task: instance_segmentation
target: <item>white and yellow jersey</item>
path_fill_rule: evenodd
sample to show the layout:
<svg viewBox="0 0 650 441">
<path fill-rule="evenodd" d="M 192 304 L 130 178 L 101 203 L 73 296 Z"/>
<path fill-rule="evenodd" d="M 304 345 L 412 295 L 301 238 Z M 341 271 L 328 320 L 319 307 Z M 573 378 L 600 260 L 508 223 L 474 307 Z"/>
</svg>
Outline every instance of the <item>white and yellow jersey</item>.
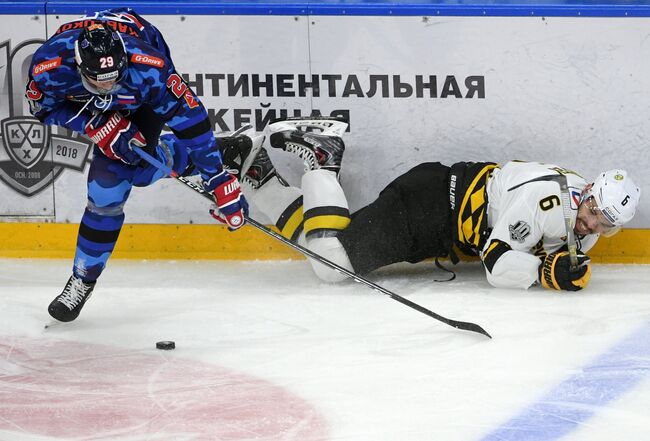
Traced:
<svg viewBox="0 0 650 441">
<path fill-rule="evenodd" d="M 487 184 L 488 206 L 488 225 L 491 231 L 481 254 L 486 269 L 487 279 L 493 286 L 511 288 L 527 288 L 538 281 L 538 268 L 543 257 L 561 248 L 567 243 L 567 232 L 561 203 L 562 199 L 559 184 L 551 180 L 536 180 L 545 176 L 561 173 L 566 175 L 569 189 L 572 220 L 571 225 L 575 224 L 581 192 L 587 183 L 584 178 L 573 172 L 551 164 L 512 161 L 507 163 L 502 167 L 495 169 Z M 585 254 L 596 242 L 599 235 L 588 235 L 580 240 L 579 249 Z"/>
</svg>

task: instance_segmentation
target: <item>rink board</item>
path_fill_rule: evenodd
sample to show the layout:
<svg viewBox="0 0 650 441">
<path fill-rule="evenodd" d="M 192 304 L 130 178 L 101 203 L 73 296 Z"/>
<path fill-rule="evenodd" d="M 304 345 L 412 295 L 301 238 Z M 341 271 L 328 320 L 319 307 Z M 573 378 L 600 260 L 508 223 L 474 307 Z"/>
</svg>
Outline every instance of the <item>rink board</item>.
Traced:
<svg viewBox="0 0 650 441">
<path fill-rule="evenodd" d="M 574 169 L 588 179 L 603 169 L 618 167 L 627 169 L 643 190 L 650 188 L 650 159 L 645 144 L 650 135 L 647 110 L 650 94 L 650 60 L 646 38 L 650 7 L 642 2 L 590 2 L 589 6 L 557 1 L 532 5 L 501 2 L 459 5 L 452 2 L 310 2 L 285 4 L 278 2 L 157 2 L 141 1 L 132 5 L 165 34 L 179 72 L 184 74 L 209 111 L 215 131 L 229 131 L 251 122 L 261 131 L 270 117 L 317 114 L 348 116 L 351 122 L 341 180 L 353 211 L 370 202 L 387 183 L 421 161 L 497 161 L 520 159 L 555 163 Z M 85 140 L 52 128 L 43 156 L 36 166 L 20 162 L 7 144 L 9 125 L 3 127 L 0 153 L 0 220 L 22 223 L 56 223 L 64 231 L 78 223 L 85 207 L 86 176 L 91 151 Z M 4 4 L 0 18 L 0 119 L 8 124 L 28 116 L 22 89 L 30 56 L 40 43 L 61 25 L 90 10 L 108 7 L 110 3 L 53 2 L 15 2 Z M 135 189 L 126 207 L 127 222 L 160 230 L 211 227 L 203 199 L 188 196 L 186 188 L 168 180 L 147 189 Z M 603 248 L 618 262 L 619 247 L 635 246 L 650 228 L 650 199 L 642 196 L 639 211 L 630 226 L 639 230 L 631 244 L 618 237 L 616 246 Z M 298 159 L 273 149 L 269 152 L 280 173 L 292 184 L 299 185 L 303 166 Z M 146 253 L 152 249 L 144 238 L 128 248 Z M 22 236 L 15 224 L 9 227 L 12 237 Z M 235 249 L 234 235 L 222 239 Z M 252 217 L 267 222 L 253 206 Z M 259 35 L 271 35 L 273 44 Z M 179 246 L 191 253 L 201 251 Z"/>
<path fill-rule="evenodd" d="M 251 260 L 260 259 L 267 260 L 304 259 L 302 255 L 279 241 L 252 227 L 247 227 L 235 232 L 230 232 L 222 225 L 170 225 L 148 224 L 125 224 L 112 257 L 131 259 L 162 259 Z M 74 224 L 28 223 L 0 223 L 0 257 L 17 258 L 73 258 L 78 227 Z M 595 247 L 589 254 L 593 261 L 599 263 L 628 263 L 650 264 L 650 231 L 643 229 L 627 229 L 610 238 L 601 238 Z"/>
</svg>

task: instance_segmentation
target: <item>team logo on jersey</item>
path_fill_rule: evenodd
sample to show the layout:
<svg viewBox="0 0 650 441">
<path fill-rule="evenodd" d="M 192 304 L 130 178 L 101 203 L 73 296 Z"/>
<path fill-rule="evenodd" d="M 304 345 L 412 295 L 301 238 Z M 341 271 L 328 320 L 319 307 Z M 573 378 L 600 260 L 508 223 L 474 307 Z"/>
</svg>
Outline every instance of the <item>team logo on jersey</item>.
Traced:
<svg viewBox="0 0 650 441">
<path fill-rule="evenodd" d="M 41 40 L 29 40 L 20 43 L 14 51 L 10 50 L 10 41 L 0 43 L 0 89 L 8 90 L 8 99 L 0 100 L 0 115 L 4 116 L 0 122 L 0 180 L 19 193 L 27 197 L 35 196 L 48 187 L 67 169 L 83 171 L 90 152 L 91 143 L 78 135 L 67 136 L 67 130 L 57 128 L 57 133 L 52 133 L 51 127 L 43 124 L 26 111 L 25 102 L 35 111 L 39 110 L 42 93 L 31 80 L 25 92 L 24 85 L 28 79 L 23 73 L 23 65 L 28 64 L 34 52 L 45 41 Z M 60 65 L 60 57 L 40 63 L 34 67 L 33 74 L 37 75 Z"/>
<path fill-rule="evenodd" d="M 526 237 L 530 235 L 531 228 L 526 222 L 522 221 L 518 221 L 515 225 L 509 225 L 509 230 L 511 239 L 521 243 L 525 241 Z"/>
<path fill-rule="evenodd" d="M 28 85 L 26 92 L 26 96 L 29 100 L 34 101 L 39 101 L 43 96 L 42 92 L 38 89 L 34 80 L 31 80 Z"/>
</svg>

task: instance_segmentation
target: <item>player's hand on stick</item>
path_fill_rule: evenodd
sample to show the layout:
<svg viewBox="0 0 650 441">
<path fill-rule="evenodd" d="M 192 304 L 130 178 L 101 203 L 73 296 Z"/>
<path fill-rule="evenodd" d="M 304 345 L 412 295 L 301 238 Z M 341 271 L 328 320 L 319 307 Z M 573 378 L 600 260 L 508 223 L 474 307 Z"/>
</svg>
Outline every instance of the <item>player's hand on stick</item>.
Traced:
<svg viewBox="0 0 650 441">
<path fill-rule="evenodd" d="M 107 157 L 114 160 L 119 160 L 130 165 L 137 165 L 140 161 L 140 157 L 133 151 L 132 146 L 142 147 L 146 147 L 146 140 L 135 124 L 125 117 L 119 112 L 111 112 L 107 113 L 101 113 L 92 117 L 85 127 L 85 132 Z"/>
<path fill-rule="evenodd" d="M 215 199 L 218 210 L 210 210 L 210 214 L 219 221 L 226 224 L 232 232 L 233 231 L 243 226 L 248 215 L 248 204 L 244 196 L 241 192 L 240 182 L 235 175 L 231 174 L 224 170 L 218 175 L 210 179 L 210 183 L 219 182 L 212 192 Z"/>
<path fill-rule="evenodd" d="M 591 269 L 589 257 L 583 254 L 577 256 L 578 260 L 578 266 L 576 270 L 572 272 L 569 254 L 567 251 L 550 253 L 539 266 L 539 278 L 542 285 L 548 289 L 557 290 L 578 291 L 586 287 L 589 282 L 591 275 Z"/>
</svg>

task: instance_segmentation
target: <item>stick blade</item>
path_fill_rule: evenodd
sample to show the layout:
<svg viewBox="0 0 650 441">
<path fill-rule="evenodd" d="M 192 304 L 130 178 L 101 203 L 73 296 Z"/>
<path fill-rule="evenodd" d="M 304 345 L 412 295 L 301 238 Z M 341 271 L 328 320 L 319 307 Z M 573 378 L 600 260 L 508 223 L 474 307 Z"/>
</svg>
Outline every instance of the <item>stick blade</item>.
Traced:
<svg viewBox="0 0 650 441">
<path fill-rule="evenodd" d="M 479 325 L 474 323 L 468 322 L 452 321 L 448 324 L 458 329 L 469 331 L 481 334 L 491 339 L 492 337 L 486 330 Z"/>
</svg>

